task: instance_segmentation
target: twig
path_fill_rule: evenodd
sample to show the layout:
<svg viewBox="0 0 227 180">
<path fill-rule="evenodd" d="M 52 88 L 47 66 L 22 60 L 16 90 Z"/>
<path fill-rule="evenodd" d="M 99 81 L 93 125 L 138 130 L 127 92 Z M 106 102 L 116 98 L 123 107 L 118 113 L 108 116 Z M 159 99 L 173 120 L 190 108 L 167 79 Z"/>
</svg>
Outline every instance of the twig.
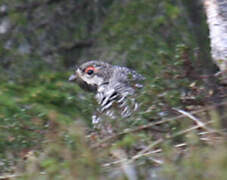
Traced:
<svg viewBox="0 0 227 180">
<path fill-rule="evenodd" d="M 109 141 L 117 138 L 122 136 L 126 134 L 132 133 L 146 129 L 151 128 L 153 126 L 161 124 L 172 121 L 180 119 L 186 116 L 187 115 L 183 114 L 176 117 L 166 119 L 155 122 L 154 122 L 144 125 L 135 128 L 129 129 L 125 129 L 124 131 L 114 135 L 108 137 L 93 145 L 92 148 L 96 148 L 100 146 L 102 144 Z M 190 115 L 191 115 L 195 114 L 200 113 L 213 108 L 219 106 L 223 105 L 227 105 L 227 102 L 223 102 L 221 103 L 216 105 L 212 105 L 202 109 L 196 111 L 192 111 Z M 214 130 L 213 130 L 212 132 L 218 132 Z M 202 125 L 198 126 L 201 127 L 201 126 Z M 204 122 L 203 125 L 205 124 Z"/>
<path fill-rule="evenodd" d="M 158 144 L 164 141 L 163 140 L 161 137 L 160 139 L 159 139 L 151 144 L 149 146 L 142 150 L 138 153 L 136 153 L 138 154 L 134 156 L 133 155 L 132 160 L 139 158 L 142 154 L 143 155 L 148 151 Z"/>
<path fill-rule="evenodd" d="M 104 139 L 98 143 L 92 146 L 92 148 L 96 148 L 100 146 L 100 145 L 113 139 L 115 139 L 126 134 L 132 133 L 146 129 L 151 128 L 153 126 L 161 124 L 172 121 L 179 119 L 186 116 L 182 115 L 181 115 L 173 118 L 170 118 L 162 120 L 155 122 L 140 126 L 136 128 L 129 129 L 125 129 L 124 131 L 114 135 L 108 137 Z"/>
<path fill-rule="evenodd" d="M 5 180 L 10 178 L 14 178 L 22 176 L 21 174 L 6 174 L 8 175 L 4 175 L 0 176 L 0 180 Z"/>
<path fill-rule="evenodd" d="M 167 139 L 173 138 L 186 133 L 191 131 L 195 129 L 197 129 L 201 127 L 200 125 L 195 125 L 197 126 L 194 126 L 184 130 L 182 130 L 172 135 L 167 137 Z M 206 123 L 203 124 L 206 125 L 212 123 L 212 121 L 209 121 Z"/>
<path fill-rule="evenodd" d="M 164 137 L 166 138 L 161 138 L 156 141 L 146 148 L 140 152 L 136 155 L 132 157 L 132 161 L 133 160 L 137 159 L 145 154 L 144 152 L 145 152 L 149 149 L 150 149 L 155 146 L 161 143 L 165 140 L 170 139 L 175 137 L 186 133 L 198 128 L 200 128 L 200 125 L 195 125 L 197 126 L 194 126 L 190 128 L 180 131 L 172 135 L 168 136 Z M 209 124 L 213 121 L 209 121 L 209 122 L 203 124 L 205 125 Z"/>
<path fill-rule="evenodd" d="M 141 153 L 142 151 L 138 154 L 137 154 L 130 159 L 126 159 L 126 158 L 116 161 L 109 163 L 104 164 L 103 167 L 107 167 L 118 164 L 123 162 L 128 161 L 128 163 L 132 163 L 133 161 L 145 156 L 147 156 L 158 152 L 162 152 L 162 149 L 158 149 L 158 150 L 151 151 L 146 153 Z M 195 129 L 200 128 L 199 124 L 190 128 L 180 131 L 179 132 L 169 136 L 167 136 L 164 138 L 159 139 L 150 145 L 149 147 L 153 147 L 163 142 L 164 142 L 164 140 L 170 139 L 178 136 L 189 132 Z M 153 158 L 149 158 L 153 161 L 158 164 L 163 164 L 163 162 L 162 160 L 158 160 Z M 184 143 L 180 144 L 175 146 L 176 147 L 181 147 L 187 145 Z M 208 122 L 203 124 L 206 125 L 212 123 L 212 121 L 210 121 Z M 148 149 L 147 147 L 146 150 Z"/>
<path fill-rule="evenodd" d="M 140 155 L 141 156 L 132 157 L 134 161 L 135 160 L 141 158 L 139 157 L 149 156 L 149 155 L 158 153 L 162 152 L 162 149 L 155 149 L 157 150 L 150 151 Z M 109 167 L 123 162 L 124 161 L 128 161 L 130 160 L 125 158 L 120 160 L 119 160 L 108 163 L 103 164 L 102 166 L 105 167 Z M 159 162 L 161 161 L 160 160 L 156 161 L 158 160 L 154 160 L 154 158 L 150 159 L 152 160 L 156 163 L 159 164 L 163 164 Z"/>
<path fill-rule="evenodd" d="M 176 148 L 179 148 L 187 146 L 187 144 L 186 143 L 183 143 L 175 145 Z"/>
<path fill-rule="evenodd" d="M 174 110 L 188 117 L 194 121 L 197 123 L 195 124 L 202 126 L 200 127 L 204 127 L 204 123 L 199 120 L 199 119 L 192 115 L 190 113 L 180 109 L 176 108 L 171 108 Z"/>
<path fill-rule="evenodd" d="M 191 119 L 198 125 L 202 128 L 203 128 L 208 131 L 211 131 L 211 129 L 205 126 L 205 124 L 197 118 L 188 112 L 185 111 L 177 108 L 171 108 L 174 110 L 186 116 Z"/>
</svg>

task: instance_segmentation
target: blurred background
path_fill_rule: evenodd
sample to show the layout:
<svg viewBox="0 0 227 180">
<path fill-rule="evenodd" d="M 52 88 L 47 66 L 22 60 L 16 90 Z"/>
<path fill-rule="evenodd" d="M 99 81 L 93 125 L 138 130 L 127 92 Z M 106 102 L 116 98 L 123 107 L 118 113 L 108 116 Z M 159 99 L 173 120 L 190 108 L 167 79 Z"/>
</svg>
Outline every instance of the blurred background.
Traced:
<svg viewBox="0 0 227 180">
<path fill-rule="evenodd" d="M 161 179 L 160 173 L 163 179 L 184 179 L 187 175 L 188 179 L 227 179 L 226 169 L 227 164 L 226 141 L 223 140 L 222 130 L 226 125 L 226 88 L 212 75 L 217 72 L 217 66 L 211 61 L 208 29 L 201 1 L 182 0 L 58 0 L 0 0 L 0 171 L 0 175 L 15 174 L 16 179 L 46 179 L 50 178 L 59 179 L 127 179 Z M 95 59 L 132 68 L 146 77 L 145 88 L 138 97 L 142 105 L 137 115 L 126 121 L 120 121 L 120 127 L 117 133 L 121 133 L 127 128 L 136 128 L 149 123 L 179 116 L 179 112 L 175 112 L 171 109 L 177 107 L 189 112 L 200 111 L 193 114 L 204 122 L 211 122 L 212 132 L 202 128 L 190 131 L 187 135 L 169 139 L 145 151 L 156 150 L 161 148 L 162 154 L 156 154 L 157 162 L 150 157 L 139 158 L 130 166 L 120 162 L 112 165 L 104 164 L 133 157 L 167 134 L 171 136 L 185 128 L 192 128 L 194 122 L 187 117 L 183 117 L 159 127 L 163 132 L 148 129 L 124 135 L 108 142 L 106 146 L 91 148 L 104 138 L 92 133 L 91 116 L 96 107 L 93 94 L 85 92 L 76 85 L 68 82 L 68 78 L 73 72 L 75 66 L 83 62 Z M 175 148 L 177 144 L 183 144 L 181 150 Z M 200 137 L 204 134 L 209 134 L 209 137 Z M 206 138 L 205 142 L 200 138 Z"/>
</svg>

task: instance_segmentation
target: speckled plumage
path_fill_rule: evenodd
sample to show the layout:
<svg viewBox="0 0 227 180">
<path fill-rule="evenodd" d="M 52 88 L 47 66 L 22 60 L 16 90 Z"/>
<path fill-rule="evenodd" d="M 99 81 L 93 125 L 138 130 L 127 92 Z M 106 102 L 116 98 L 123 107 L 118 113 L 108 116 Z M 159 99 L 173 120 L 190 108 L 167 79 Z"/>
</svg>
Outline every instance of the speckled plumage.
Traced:
<svg viewBox="0 0 227 180">
<path fill-rule="evenodd" d="M 79 85 L 85 90 L 92 91 L 96 93 L 95 97 L 97 101 L 100 106 L 97 110 L 97 112 L 92 118 L 93 124 L 98 124 L 104 118 L 99 115 L 104 115 L 108 118 L 112 119 L 117 118 L 117 114 L 124 118 L 129 116 L 137 109 L 138 105 L 135 101 L 133 95 L 134 95 L 137 89 L 144 87 L 139 83 L 145 79 L 142 75 L 139 74 L 135 71 L 128 68 L 109 64 L 101 61 L 89 61 L 84 63 L 77 68 L 75 74 L 70 77 L 70 80 L 76 80 Z M 90 71 L 87 69 L 91 69 Z"/>
</svg>

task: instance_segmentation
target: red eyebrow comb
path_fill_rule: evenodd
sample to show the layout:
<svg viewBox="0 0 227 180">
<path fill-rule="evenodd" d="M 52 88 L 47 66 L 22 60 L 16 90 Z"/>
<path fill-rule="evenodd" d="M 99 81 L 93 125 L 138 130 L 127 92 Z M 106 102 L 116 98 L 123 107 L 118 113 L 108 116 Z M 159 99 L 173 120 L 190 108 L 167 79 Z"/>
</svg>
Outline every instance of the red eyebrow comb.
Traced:
<svg viewBox="0 0 227 180">
<path fill-rule="evenodd" d="M 90 70 L 96 71 L 94 70 L 96 69 L 92 66 L 90 66 L 85 69 L 85 73 L 86 73 Z"/>
</svg>

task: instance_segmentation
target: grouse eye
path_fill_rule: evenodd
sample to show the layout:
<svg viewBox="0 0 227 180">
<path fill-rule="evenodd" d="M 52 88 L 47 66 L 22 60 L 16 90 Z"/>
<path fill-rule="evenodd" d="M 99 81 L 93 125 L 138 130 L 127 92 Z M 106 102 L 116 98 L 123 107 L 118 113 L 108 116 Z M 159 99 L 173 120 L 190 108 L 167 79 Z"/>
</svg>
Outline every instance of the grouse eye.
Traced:
<svg viewBox="0 0 227 180">
<path fill-rule="evenodd" d="M 92 70 L 88 70 L 87 73 L 89 75 L 93 74 L 94 71 Z"/>
<path fill-rule="evenodd" d="M 87 75 L 92 75 L 94 73 L 95 69 L 93 66 L 90 66 L 85 69 L 85 73 L 89 74 Z"/>
</svg>

